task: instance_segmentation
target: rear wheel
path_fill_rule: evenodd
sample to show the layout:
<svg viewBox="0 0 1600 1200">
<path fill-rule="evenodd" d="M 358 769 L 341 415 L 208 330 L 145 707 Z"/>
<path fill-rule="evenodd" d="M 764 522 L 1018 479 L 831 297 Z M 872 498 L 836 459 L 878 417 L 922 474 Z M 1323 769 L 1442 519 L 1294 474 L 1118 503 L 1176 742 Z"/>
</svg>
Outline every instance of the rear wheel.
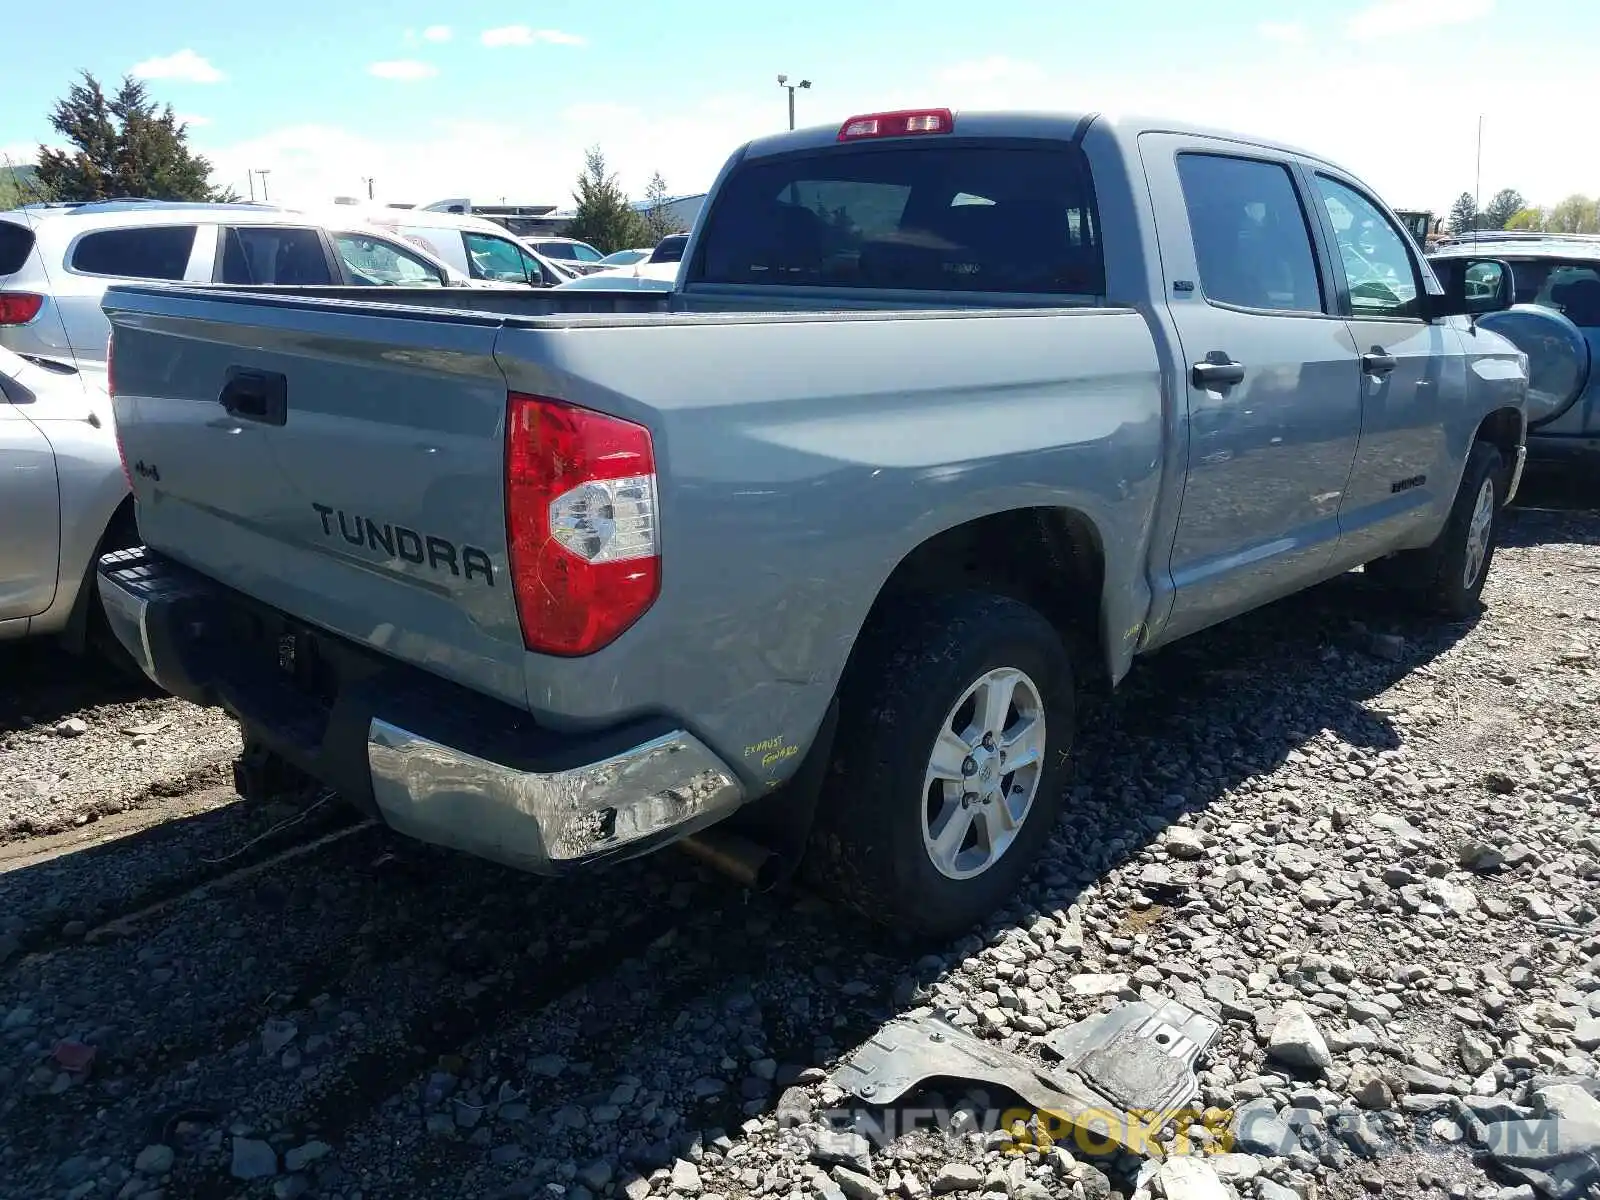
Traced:
<svg viewBox="0 0 1600 1200">
<path fill-rule="evenodd" d="M 1074 736 L 1074 688 L 1069 656 L 1056 630 L 1036 611 L 1006 596 L 963 594 L 908 602 L 913 608 L 868 638 L 841 698 L 840 733 L 807 864 L 813 880 L 874 921 L 913 934 L 950 937 L 981 921 L 1012 895 L 1041 850 L 1059 813 L 1065 766 Z"/>
<path fill-rule="evenodd" d="M 1367 565 L 1366 572 L 1386 586 L 1392 587 L 1430 612 L 1456 621 L 1476 615 L 1481 609 L 1481 595 L 1496 547 L 1507 479 L 1504 461 L 1496 446 L 1479 440 L 1473 444 L 1458 493 L 1443 531 L 1432 545 L 1422 550 L 1401 553 Z"/>
</svg>

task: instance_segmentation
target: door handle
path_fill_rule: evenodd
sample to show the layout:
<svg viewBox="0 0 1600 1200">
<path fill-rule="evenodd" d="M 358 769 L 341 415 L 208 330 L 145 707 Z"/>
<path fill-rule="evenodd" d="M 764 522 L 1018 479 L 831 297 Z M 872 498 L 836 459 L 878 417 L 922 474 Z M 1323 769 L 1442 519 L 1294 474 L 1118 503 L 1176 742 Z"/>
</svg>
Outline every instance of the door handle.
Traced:
<svg viewBox="0 0 1600 1200">
<path fill-rule="evenodd" d="M 1229 355 L 1221 351 L 1210 351 L 1203 361 L 1193 364 L 1191 377 L 1193 385 L 1200 389 L 1213 389 L 1238 384 L 1244 380 L 1246 371 L 1243 364 L 1231 359 Z"/>
<path fill-rule="evenodd" d="M 1361 362 L 1363 373 L 1380 376 L 1387 375 L 1397 367 L 1397 359 L 1393 356 L 1377 350 L 1362 355 Z"/>
<path fill-rule="evenodd" d="M 229 368 L 226 381 L 217 400 L 230 415 L 240 419 L 276 426 L 285 426 L 287 417 L 287 379 L 282 373 L 262 371 L 234 366 Z"/>
</svg>

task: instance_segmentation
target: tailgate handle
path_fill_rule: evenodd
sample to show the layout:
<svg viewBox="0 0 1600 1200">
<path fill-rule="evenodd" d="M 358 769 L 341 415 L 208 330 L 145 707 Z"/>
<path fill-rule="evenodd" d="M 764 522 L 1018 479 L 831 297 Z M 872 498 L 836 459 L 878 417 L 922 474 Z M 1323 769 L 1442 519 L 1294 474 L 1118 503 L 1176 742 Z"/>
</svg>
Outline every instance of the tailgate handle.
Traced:
<svg viewBox="0 0 1600 1200">
<path fill-rule="evenodd" d="M 287 417 L 287 380 L 283 374 L 238 367 L 229 367 L 226 381 L 219 396 L 219 402 L 229 414 L 239 418 L 277 426 L 285 426 Z"/>
</svg>

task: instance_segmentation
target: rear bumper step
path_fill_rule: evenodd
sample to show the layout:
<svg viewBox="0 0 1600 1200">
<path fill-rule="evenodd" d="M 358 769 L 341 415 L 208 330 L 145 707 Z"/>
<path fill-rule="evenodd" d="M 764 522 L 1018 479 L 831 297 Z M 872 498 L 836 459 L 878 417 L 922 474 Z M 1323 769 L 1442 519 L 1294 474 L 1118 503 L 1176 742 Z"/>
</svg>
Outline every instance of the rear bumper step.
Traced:
<svg viewBox="0 0 1600 1200">
<path fill-rule="evenodd" d="M 111 628 L 145 673 L 164 689 L 196 703 L 224 707 L 262 744 L 403 834 L 537 873 L 554 875 L 597 862 L 635 857 L 719 822 L 742 804 L 743 792 L 732 771 L 696 737 L 663 721 L 642 721 L 598 733 L 561 735 L 537 726 L 526 713 L 344 640 L 306 627 L 158 554 L 141 548 L 104 555 L 98 571 L 98 588 Z"/>
</svg>

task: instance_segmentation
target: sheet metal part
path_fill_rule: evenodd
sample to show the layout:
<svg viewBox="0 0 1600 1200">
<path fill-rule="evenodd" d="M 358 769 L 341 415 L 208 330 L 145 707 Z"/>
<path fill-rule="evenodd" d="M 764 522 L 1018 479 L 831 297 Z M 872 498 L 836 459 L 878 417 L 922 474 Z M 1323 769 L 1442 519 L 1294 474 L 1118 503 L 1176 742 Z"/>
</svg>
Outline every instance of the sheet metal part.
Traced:
<svg viewBox="0 0 1600 1200">
<path fill-rule="evenodd" d="M 1161 1003 L 1131 1002 L 1062 1030 L 1043 1044 L 1063 1062 L 1049 1067 L 991 1044 L 955 1025 L 946 1014 L 926 1010 L 888 1023 L 833 1072 L 832 1082 L 847 1093 L 874 1105 L 891 1105 L 930 1079 L 946 1078 L 966 1080 L 1007 1089 L 1036 1111 L 1086 1131 L 1096 1139 L 1160 1159 L 1163 1153 L 1150 1136 L 1166 1117 L 1186 1107 L 1200 1090 L 1193 1068 L 1220 1031 L 1216 1022 L 1169 999 Z"/>
</svg>

